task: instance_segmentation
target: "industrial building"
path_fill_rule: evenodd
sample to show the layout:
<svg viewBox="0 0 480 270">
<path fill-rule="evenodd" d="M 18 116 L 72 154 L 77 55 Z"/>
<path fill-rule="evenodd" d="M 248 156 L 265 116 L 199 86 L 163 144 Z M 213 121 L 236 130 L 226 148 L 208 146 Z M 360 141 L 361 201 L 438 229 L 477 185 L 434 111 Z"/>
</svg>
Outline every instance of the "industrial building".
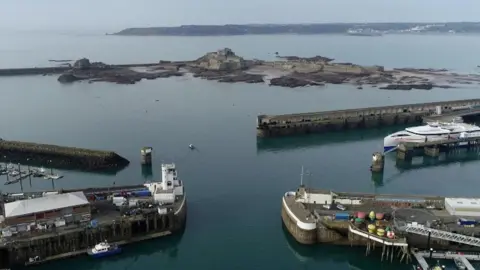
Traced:
<svg viewBox="0 0 480 270">
<path fill-rule="evenodd" d="M 77 221 L 90 221 L 91 217 L 91 211 L 90 204 L 83 192 L 74 192 L 70 193 L 58 194 L 36 198 L 16 201 L 4 204 L 3 215 L 4 216 L 3 227 L 17 227 L 18 231 L 28 230 L 28 225 L 43 224 L 53 224 L 57 221 L 61 221 L 59 224 L 63 225 Z"/>
<path fill-rule="evenodd" d="M 480 217 L 480 199 L 474 198 L 445 198 L 445 208 L 450 214 L 454 216 L 475 217 Z"/>
</svg>

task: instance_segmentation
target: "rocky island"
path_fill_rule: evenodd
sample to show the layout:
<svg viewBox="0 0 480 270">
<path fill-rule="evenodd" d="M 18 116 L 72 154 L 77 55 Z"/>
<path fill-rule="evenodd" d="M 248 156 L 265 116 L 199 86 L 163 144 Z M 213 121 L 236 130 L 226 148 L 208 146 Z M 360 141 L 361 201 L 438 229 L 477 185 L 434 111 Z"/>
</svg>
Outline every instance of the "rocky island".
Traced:
<svg viewBox="0 0 480 270">
<path fill-rule="evenodd" d="M 262 83 L 274 86 L 290 87 L 315 86 L 321 86 L 327 84 L 347 84 L 354 85 L 359 89 L 367 85 L 388 90 L 405 90 L 420 89 L 429 90 L 436 87 L 443 88 L 452 88 L 464 84 L 480 83 L 480 75 L 452 73 L 444 69 L 425 69 L 403 68 L 387 70 L 382 66 L 365 66 L 349 63 L 335 63 L 334 59 L 322 56 L 307 57 L 293 56 L 277 56 L 277 61 L 266 61 L 255 59 L 249 60 L 237 55 L 229 47 L 216 51 L 210 52 L 195 60 L 189 61 L 160 61 L 154 64 L 134 65 L 109 65 L 98 62 L 91 62 L 86 58 L 78 60 L 57 79 L 62 83 L 69 83 L 80 80 L 113 82 L 121 84 L 132 84 L 144 79 L 164 78 L 183 75 L 189 73 L 196 77 L 226 83 L 242 82 L 247 83 Z"/>
</svg>

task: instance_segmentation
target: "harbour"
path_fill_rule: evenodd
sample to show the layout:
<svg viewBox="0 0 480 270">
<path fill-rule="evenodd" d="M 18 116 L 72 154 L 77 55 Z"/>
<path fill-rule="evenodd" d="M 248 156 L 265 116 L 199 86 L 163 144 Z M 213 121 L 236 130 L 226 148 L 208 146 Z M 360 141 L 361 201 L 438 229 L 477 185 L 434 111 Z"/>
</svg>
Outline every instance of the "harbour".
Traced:
<svg viewBox="0 0 480 270">
<path fill-rule="evenodd" d="M 313 173 L 308 186 L 325 187 L 329 189 L 374 193 L 369 168 L 372 151 L 381 150 L 382 137 L 404 127 L 380 131 L 378 137 L 370 135 L 376 130 L 354 130 L 354 135 L 350 136 L 340 133 L 316 137 L 315 142 L 307 142 L 299 138 L 279 139 L 274 148 L 255 148 L 255 114 L 331 110 L 475 98 L 476 89 L 437 90 L 430 92 L 414 91 L 406 93 L 370 90 L 366 87 L 361 91 L 342 86 L 319 90 L 305 88 L 297 91 L 252 85 L 217 85 L 193 79 L 187 80 L 146 81 L 126 88 L 122 86 L 102 84 L 78 84 L 61 88 L 51 76 L 25 77 L 21 79 L 4 77 L 1 82 L 6 85 L 2 92 L 9 100 L 22 100 L 26 105 L 21 108 L 4 107 L 3 114 L 12 115 L 12 121 L 7 121 L 0 137 L 97 149 L 111 149 L 131 161 L 129 166 L 116 174 L 106 174 L 54 171 L 66 176 L 54 184 L 60 189 L 79 189 L 87 187 L 97 187 L 133 185 L 148 179 L 159 179 L 157 168 L 153 170 L 153 176 L 143 176 L 139 149 L 146 145 L 155 147 L 154 160 L 177 161 L 182 174 L 189 182 L 187 187 L 189 191 L 188 228 L 180 242 L 170 244 L 172 251 L 164 251 L 163 246 L 170 242 L 169 237 L 125 247 L 125 255 L 99 261 L 84 256 L 36 266 L 40 269 L 135 269 L 157 267 L 164 269 L 192 269 L 200 267 L 207 269 L 223 269 L 229 265 L 240 265 L 238 269 L 275 267 L 279 269 L 378 269 L 411 270 L 411 265 L 383 260 L 376 255 L 365 256 L 365 247 L 352 249 L 349 245 L 334 247 L 329 245 L 307 246 L 308 251 L 297 245 L 289 245 L 280 225 L 278 196 L 297 187 L 299 166 L 303 164 Z M 454 158 L 448 163 L 436 166 L 418 165 L 417 169 L 401 171 L 387 156 L 384 173 L 385 185 L 376 188 L 376 193 L 411 194 L 437 194 L 443 196 L 476 196 L 478 162 L 473 158 L 469 162 Z M 441 52 L 445 57 L 430 59 L 425 54 L 409 61 L 392 56 L 403 40 L 393 36 L 383 36 L 391 46 L 384 45 L 374 54 L 366 53 L 364 59 L 354 58 L 356 62 L 386 62 L 394 66 L 420 65 L 441 66 L 455 65 L 466 66 L 472 59 L 465 56 L 465 61 L 455 62 L 447 51 Z M 112 53 L 102 58 L 98 54 L 89 58 L 114 62 L 133 63 L 151 59 L 153 50 L 164 59 L 171 40 L 164 40 L 160 43 L 153 39 L 144 47 L 156 46 L 138 54 L 139 59 L 130 60 L 127 49 L 122 54 L 114 53 L 119 47 L 112 44 L 90 42 L 85 44 L 81 38 L 69 40 L 65 38 L 59 43 L 76 45 L 65 49 L 67 59 L 76 59 L 77 54 L 70 56 L 69 50 L 79 50 L 78 54 L 87 56 L 86 48 L 95 44 Z M 256 40 L 267 51 L 277 50 L 284 55 L 297 53 L 286 49 L 293 44 L 266 44 L 261 37 L 247 37 Z M 327 38 L 315 42 L 316 37 L 299 37 L 306 44 L 324 44 L 325 55 L 335 55 Z M 38 179 L 31 188 L 24 185 L 25 193 L 30 190 L 51 191 L 50 181 Z M 184 58 L 190 59 L 219 45 L 202 39 L 206 43 Z M 18 184 L 3 186 L 5 175 L 1 180 L 2 190 L 13 194 L 21 192 Z M 171 100 L 183 100 L 191 113 L 181 114 L 180 106 Z M 139 43 L 134 39 L 122 39 L 120 43 L 132 46 Z M 197 144 L 199 152 L 186 152 L 189 143 Z M 58 122 L 27 119 L 32 113 L 40 119 L 60 119 Z M 220 96 L 227 101 L 216 103 L 208 102 Z M 28 91 L 31 84 L 40 87 L 42 91 Z M 19 63 L 31 61 L 24 56 L 17 56 Z M 472 44 L 471 40 L 463 40 L 461 49 L 466 51 L 465 44 Z M 53 111 L 61 111 L 62 118 L 53 118 Z M 172 59 L 181 59 L 176 50 L 172 50 Z M 57 98 L 41 102 L 35 102 L 45 96 Z M 304 51 L 304 55 L 314 55 L 318 48 L 311 51 Z M 303 260 L 298 259 L 292 252 L 302 253 Z M 356 37 L 355 46 L 362 46 L 360 38 Z M 343 51 L 350 43 L 346 42 L 339 45 Z M 229 41 L 218 37 L 222 45 Z M 253 198 L 245 200 L 245 194 L 251 194 Z M 17 123 L 25 123 L 29 128 L 23 128 Z M 212 186 L 220 191 L 211 193 Z M 176 117 L 166 117 L 175 111 Z M 245 266 L 245 258 L 252 260 Z M 239 219 L 245 215 L 252 219 Z M 206 250 L 202 256 L 198 250 Z M 211 261 L 214 255 L 218 263 Z M 34 128 L 40 132 L 30 132 Z"/>
</svg>

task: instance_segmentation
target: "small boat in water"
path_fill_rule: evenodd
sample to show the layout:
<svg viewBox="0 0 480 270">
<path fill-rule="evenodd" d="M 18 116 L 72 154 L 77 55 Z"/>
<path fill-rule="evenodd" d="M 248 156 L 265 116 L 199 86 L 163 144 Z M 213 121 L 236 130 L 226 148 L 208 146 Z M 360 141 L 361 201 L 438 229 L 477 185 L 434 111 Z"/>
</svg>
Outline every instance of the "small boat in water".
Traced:
<svg viewBox="0 0 480 270">
<path fill-rule="evenodd" d="M 98 244 L 93 248 L 87 250 L 88 255 L 95 258 L 99 258 L 113 255 L 117 254 L 121 252 L 121 248 L 119 246 L 115 245 L 110 245 L 105 239 L 105 241 Z"/>
<path fill-rule="evenodd" d="M 51 174 L 53 175 L 48 174 L 44 176 L 44 179 L 47 180 L 57 180 L 63 178 L 63 175 Z"/>
</svg>

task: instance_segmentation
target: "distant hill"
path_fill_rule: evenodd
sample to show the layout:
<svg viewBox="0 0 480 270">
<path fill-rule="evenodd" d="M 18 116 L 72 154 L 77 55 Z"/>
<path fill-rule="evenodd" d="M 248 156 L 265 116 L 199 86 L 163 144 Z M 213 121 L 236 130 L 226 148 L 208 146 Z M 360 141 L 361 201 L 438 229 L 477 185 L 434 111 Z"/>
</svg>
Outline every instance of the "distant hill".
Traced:
<svg viewBox="0 0 480 270">
<path fill-rule="evenodd" d="M 231 24 L 225 25 L 184 25 L 176 27 L 159 27 L 137 28 L 127 28 L 112 35 L 137 36 L 221 36 L 244 35 L 294 34 L 337 34 L 346 33 L 352 30 L 365 30 L 374 31 L 386 34 L 391 33 L 480 33 L 480 22 L 450 22 L 448 23 L 336 23 L 314 24 L 255 24 L 235 25 Z"/>
</svg>

